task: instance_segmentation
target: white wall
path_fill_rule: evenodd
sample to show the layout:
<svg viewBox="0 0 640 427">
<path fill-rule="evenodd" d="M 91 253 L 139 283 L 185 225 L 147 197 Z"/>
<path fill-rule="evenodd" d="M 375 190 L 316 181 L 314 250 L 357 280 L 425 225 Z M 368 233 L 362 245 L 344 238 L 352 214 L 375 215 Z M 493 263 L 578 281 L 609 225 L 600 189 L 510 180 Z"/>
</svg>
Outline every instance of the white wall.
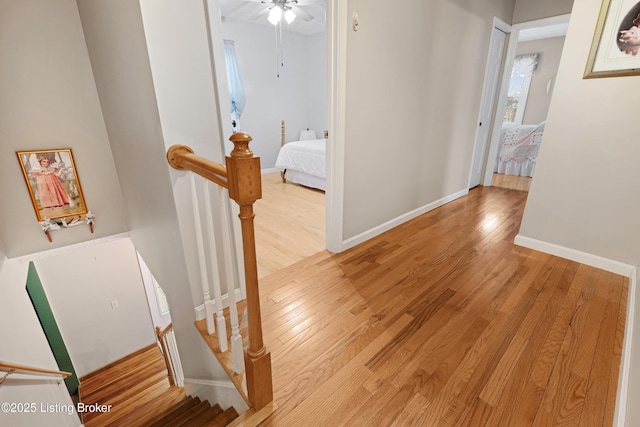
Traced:
<svg viewBox="0 0 640 427">
<path fill-rule="evenodd" d="M 77 374 L 81 377 L 149 345 L 154 343 L 156 339 L 134 247 L 129 239 L 124 238 L 95 245 L 66 249 L 57 254 L 37 259 L 34 263 Z M 115 300 L 119 308 L 113 309 L 110 303 Z"/>
<path fill-rule="evenodd" d="M 518 43 L 516 55 L 538 53 L 540 54 L 538 66 L 531 80 L 531 84 L 524 115 L 523 124 L 537 124 L 545 120 L 547 116 L 551 97 L 547 92 L 548 81 L 556 75 L 558 69 L 565 37 L 555 37 L 549 38 Z"/>
<path fill-rule="evenodd" d="M 26 282 L 29 262 L 18 262 L 14 260 L 6 260 L 0 270 L 0 299 L 3 305 L 0 311 L 0 345 L 0 360 L 7 362 L 54 370 L 59 370 L 55 360 L 26 290 Z M 0 403 L 37 403 L 36 413 L 7 413 L 0 410 L 0 426 L 28 427 L 40 425 L 57 426 L 79 426 L 79 418 L 73 409 L 71 414 L 66 412 L 50 413 L 40 412 L 40 404 L 51 404 L 74 405 L 63 382 L 59 383 L 55 380 L 42 381 L 42 377 L 31 377 L 25 380 L 25 376 L 12 375 L 0 386 Z"/>
<path fill-rule="evenodd" d="M 7 257 L 11 258 L 123 232 L 128 229 L 121 192 L 109 145 L 75 0 L 26 0 L 2 2 L 0 6 L 0 25 L 3 35 L 0 39 L 0 56 L 2 60 L 0 75 L 0 115 L 2 122 L 0 129 L 0 193 L 5 202 L 0 204 L 0 239 L 4 243 Z M 49 243 L 38 222 L 15 153 L 19 150 L 55 149 L 71 147 L 88 208 L 96 215 L 95 233 L 91 234 L 88 226 L 51 232 L 54 243 Z"/>
<path fill-rule="evenodd" d="M 403 8 L 390 7 L 384 3 L 361 0 L 349 0 L 348 16 L 358 12 L 360 23 L 358 32 L 348 31 L 346 61 L 346 118 L 344 213 L 344 239 L 350 238 L 440 199 L 466 189 L 468 184 L 483 77 L 487 55 L 493 16 L 509 22 L 513 12 L 514 0 L 464 2 L 439 0 L 435 1 L 410 0 L 403 2 Z"/>
<path fill-rule="evenodd" d="M 310 107 L 310 128 L 315 130 L 317 138 L 323 138 L 328 125 L 327 117 L 328 109 L 328 64 L 327 57 L 328 53 L 327 30 L 320 33 L 308 36 L 309 75 Z"/>
<path fill-rule="evenodd" d="M 279 69 L 280 77 L 277 77 L 276 49 L 274 27 L 256 24 L 226 18 L 222 25 L 223 37 L 235 41 L 235 49 L 247 101 L 245 109 L 240 120 L 241 130 L 250 134 L 255 141 L 252 146 L 254 153 L 261 158 L 262 169 L 273 167 L 281 144 L 281 120 L 285 119 L 287 130 L 287 141 L 297 140 L 302 129 L 312 128 L 320 138 L 327 126 L 326 117 L 327 95 L 326 33 L 310 36 L 283 31 L 283 48 L 284 67 Z"/>
<path fill-rule="evenodd" d="M 636 160 L 640 154 L 635 127 L 631 124 L 637 121 L 633 97 L 629 97 L 629 89 L 640 82 L 640 77 L 628 77 L 589 79 L 582 79 L 592 39 L 583 35 L 593 33 L 599 12 L 600 2 L 596 0 L 576 2 L 571 19 L 539 157 L 520 231 L 520 235 L 636 266 L 640 257 L 640 223 L 637 219 L 637 213 L 640 208 L 637 185 L 640 180 L 640 171 Z"/>
<path fill-rule="evenodd" d="M 561 15 L 571 13 L 574 0 L 517 0 L 513 16 L 513 24 L 520 23 Z"/>
<path fill-rule="evenodd" d="M 122 188 L 131 229 L 130 234 L 135 246 L 167 295 L 185 376 L 189 378 L 213 379 L 226 377 L 192 324 L 195 318 L 191 289 L 198 286 L 191 282 L 192 272 L 186 260 L 181 217 L 185 222 L 184 181 L 179 172 L 173 170 L 166 161 L 166 143 L 179 141 L 165 141 L 164 124 L 160 117 L 145 34 L 140 3 L 127 0 L 103 2 L 80 0 L 78 4 L 107 128 L 119 177 L 124 184 Z M 168 128 L 168 138 L 178 139 L 183 143 L 193 144 L 198 152 L 220 156 L 220 147 L 216 148 L 215 131 L 217 124 L 217 114 L 212 105 L 211 68 L 198 57 L 181 67 L 177 63 L 172 70 L 186 72 L 191 64 L 195 67 L 190 75 L 195 82 L 184 82 L 190 77 L 179 74 L 174 77 L 177 91 L 184 83 L 192 98 L 177 98 L 181 105 L 203 122 L 183 127 Z M 208 56 L 208 51 L 201 51 L 207 40 L 204 24 L 203 1 L 191 0 L 179 2 L 170 1 L 143 3 L 150 7 L 157 7 L 158 19 L 168 19 L 161 12 L 171 15 L 177 3 L 183 4 L 183 9 L 174 15 L 175 21 L 163 30 L 172 32 L 176 40 L 167 47 L 166 55 L 177 55 L 175 61 L 189 61 L 192 54 Z M 193 96 L 194 86 L 202 89 L 200 96 Z M 183 119 L 189 121 L 189 113 L 184 112 Z M 208 76 L 200 67 L 208 66 Z M 184 46 L 183 53 L 175 47 Z"/>
</svg>

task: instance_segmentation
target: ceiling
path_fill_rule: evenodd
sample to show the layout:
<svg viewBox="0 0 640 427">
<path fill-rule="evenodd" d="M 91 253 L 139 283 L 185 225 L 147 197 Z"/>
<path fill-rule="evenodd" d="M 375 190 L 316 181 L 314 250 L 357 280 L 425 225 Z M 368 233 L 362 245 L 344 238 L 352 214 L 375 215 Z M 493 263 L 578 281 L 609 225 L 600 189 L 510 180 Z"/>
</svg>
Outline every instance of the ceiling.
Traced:
<svg viewBox="0 0 640 427">
<path fill-rule="evenodd" d="M 567 31 L 569 22 L 565 22 L 559 23 L 539 27 L 531 28 L 520 30 L 518 40 L 520 42 L 543 39 L 546 38 L 559 37 L 566 36 Z"/>
<path fill-rule="evenodd" d="M 295 20 L 290 24 L 283 22 L 282 30 L 285 30 L 307 35 L 315 34 L 326 30 L 326 0 L 298 0 L 298 4 L 293 9 L 297 16 Z M 220 7 L 223 20 L 227 18 L 273 27 L 267 20 L 268 12 L 269 8 L 272 3 L 268 0 L 264 4 L 259 0 L 220 0 Z"/>
</svg>

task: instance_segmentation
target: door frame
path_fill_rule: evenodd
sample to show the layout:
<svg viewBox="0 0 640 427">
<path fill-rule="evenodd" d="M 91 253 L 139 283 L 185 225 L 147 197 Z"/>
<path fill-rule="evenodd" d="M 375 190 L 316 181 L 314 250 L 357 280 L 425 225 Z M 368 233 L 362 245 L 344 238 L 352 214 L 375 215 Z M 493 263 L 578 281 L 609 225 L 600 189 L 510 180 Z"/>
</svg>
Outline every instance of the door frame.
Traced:
<svg viewBox="0 0 640 427">
<path fill-rule="evenodd" d="M 505 62 L 505 47 L 509 38 L 512 28 L 509 24 L 494 16 L 489 47 L 488 51 L 483 84 L 482 95 L 479 108 L 475 141 L 469 176 L 468 188 L 483 184 L 483 180 L 485 169 L 489 166 L 486 158 L 487 148 L 490 147 L 492 135 L 491 123 L 498 111 L 496 107 L 499 101 L 499 95 L 498 88 L 501 88 L 501 84 L 500 75 L 504 73 L 505 68 L 501 65 Z M 505 34 L 505 44 L 502 49 L 498 64 L 496 58 L 491 58 L 492 46 L 498 41 L 493 30 L 497 30 Z M 491 103 L 488 107 L 490 120 L 484 126 L 490 126 L 485 139 L 480 141 L 481 128 L 485 112 L 482 107 L 487 103 L 489 97 L 493 99 Z M 489 75 L 489 70 L 495 65 L 499 70 L 498 75 L 494 82 Z M 479 154 L 483 159 L 478 166 L 480 170 L 476 172 L 476 155 Z M 472 182 L 476 173 L 479 175 L 479 183 Z"/>
<path fill-rule="evenodd" d="M 491 131 L 489 149 L 485 159 L 484 176 L 480 184 L 486 186 L 491 186 L 493 175 L 493 171 L 499 144 L 500 131 L 502 126 L 503 115 L 498 113 L 503 111 L 506 106 L 510 79 L 510 73 L 515 59 L 519 32 L 524 30 L 553 25 L 568 23 L 570 18 L 571 14 L 565 14 L 552 17 L 520 23 L 511 25 L 510 35 L 503 67 L 503 76 L 499 94 L 495 104 L 494 118 Z"/>
<path fill-rule="evenodd" d="M 325 197 L 326 208 L 325 231 L 325 246 L 330 252 L 339 253 L 346 249 L 343 233 L 345 149 L 346 133 L 345 119 L 346 115 L 346 69 L 348 25 L 348 1 L 330 0 L 327 3 L 327 25 L 328 79 L 328 120 L 329 138 L 327 146 L 326 166 L 327 182 Z"/>
</svg>

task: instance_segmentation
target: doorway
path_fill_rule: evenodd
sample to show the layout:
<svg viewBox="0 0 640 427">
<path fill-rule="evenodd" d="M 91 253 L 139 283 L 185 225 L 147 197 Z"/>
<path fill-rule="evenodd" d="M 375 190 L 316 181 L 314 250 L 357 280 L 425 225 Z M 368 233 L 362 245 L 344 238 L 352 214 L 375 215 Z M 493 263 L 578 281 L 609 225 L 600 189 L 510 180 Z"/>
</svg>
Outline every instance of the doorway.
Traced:
<svg viewBox="0 0 640 427">
<path fill-rule="evenodd" d="M 63 339 L 52 310 L 34 264 L 30 261 L 29 266 L 26 287 L 27 292 L 33 305 L 50 347 L 60 370 L 73 374 L 64 380 L 68 391 L 71 396 L 77 395 L 78 391 L 79 381 L 68 351 Z"/>
<path fill-rule="evenodd" d="M 499 186 L 524 191 L 528 190 L 534 170 L 537 151 L 541 142 L 549 103 L 552 97 L 555 77 L 570 16 L 570 14 L 513 25 L 507 31 L 510 35 L 504 61 L 498 98 L 493 111 L 492 128 L 487 144 L 488 148 L 484 160 L 481 184 L 487 186 Z M 522 123 L 505 124 L 505 112 L 507 108 L 508 100 L 514 101 L 509 89 L 517 55 L 532 55 L 531 50 L 536 52 L 539 59 L 535 66 L 532 80 L 525 85 L 528 91 L 535 90 L 542 93 L 536 96 L 532 91 L 521 107 L 526 108 L 511 116 L 521 118 Z M 510 136 L 512 139 L 521 138 L 522 144 L 532 144 L 528 147 L 521 147 L 521 152 L 528 150 L 533 154 L 524 159 L 515 159 L 528 163 L 522 165 L 515 163 L 507 164 L 511 159 L 500 154 Z M 559 47 L 540 47 L 555 39 L 562 39 Z M 527 129 L 513 129 L 511 125 L 529 125 Z M 551 49 L 543 51 L 539 49 Z"/>
</svg>

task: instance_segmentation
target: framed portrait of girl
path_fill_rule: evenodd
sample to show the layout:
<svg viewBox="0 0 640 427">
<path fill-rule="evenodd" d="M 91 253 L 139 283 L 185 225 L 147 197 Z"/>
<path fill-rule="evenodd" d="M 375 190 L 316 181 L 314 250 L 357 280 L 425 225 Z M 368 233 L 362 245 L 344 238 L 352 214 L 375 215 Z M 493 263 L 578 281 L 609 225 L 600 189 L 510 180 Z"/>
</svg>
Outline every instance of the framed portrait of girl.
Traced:
<svg viewBox="0 0 640 427">
<path fill-rule="evenodd" d="M 48 219 L 80 217 L 88 212 L 73 157 L 71 149 L 52 149 L 50 150 L 22 151 L 16 152 L 28 190 L 38 221 L 43 221 Z"/>
</svg>

